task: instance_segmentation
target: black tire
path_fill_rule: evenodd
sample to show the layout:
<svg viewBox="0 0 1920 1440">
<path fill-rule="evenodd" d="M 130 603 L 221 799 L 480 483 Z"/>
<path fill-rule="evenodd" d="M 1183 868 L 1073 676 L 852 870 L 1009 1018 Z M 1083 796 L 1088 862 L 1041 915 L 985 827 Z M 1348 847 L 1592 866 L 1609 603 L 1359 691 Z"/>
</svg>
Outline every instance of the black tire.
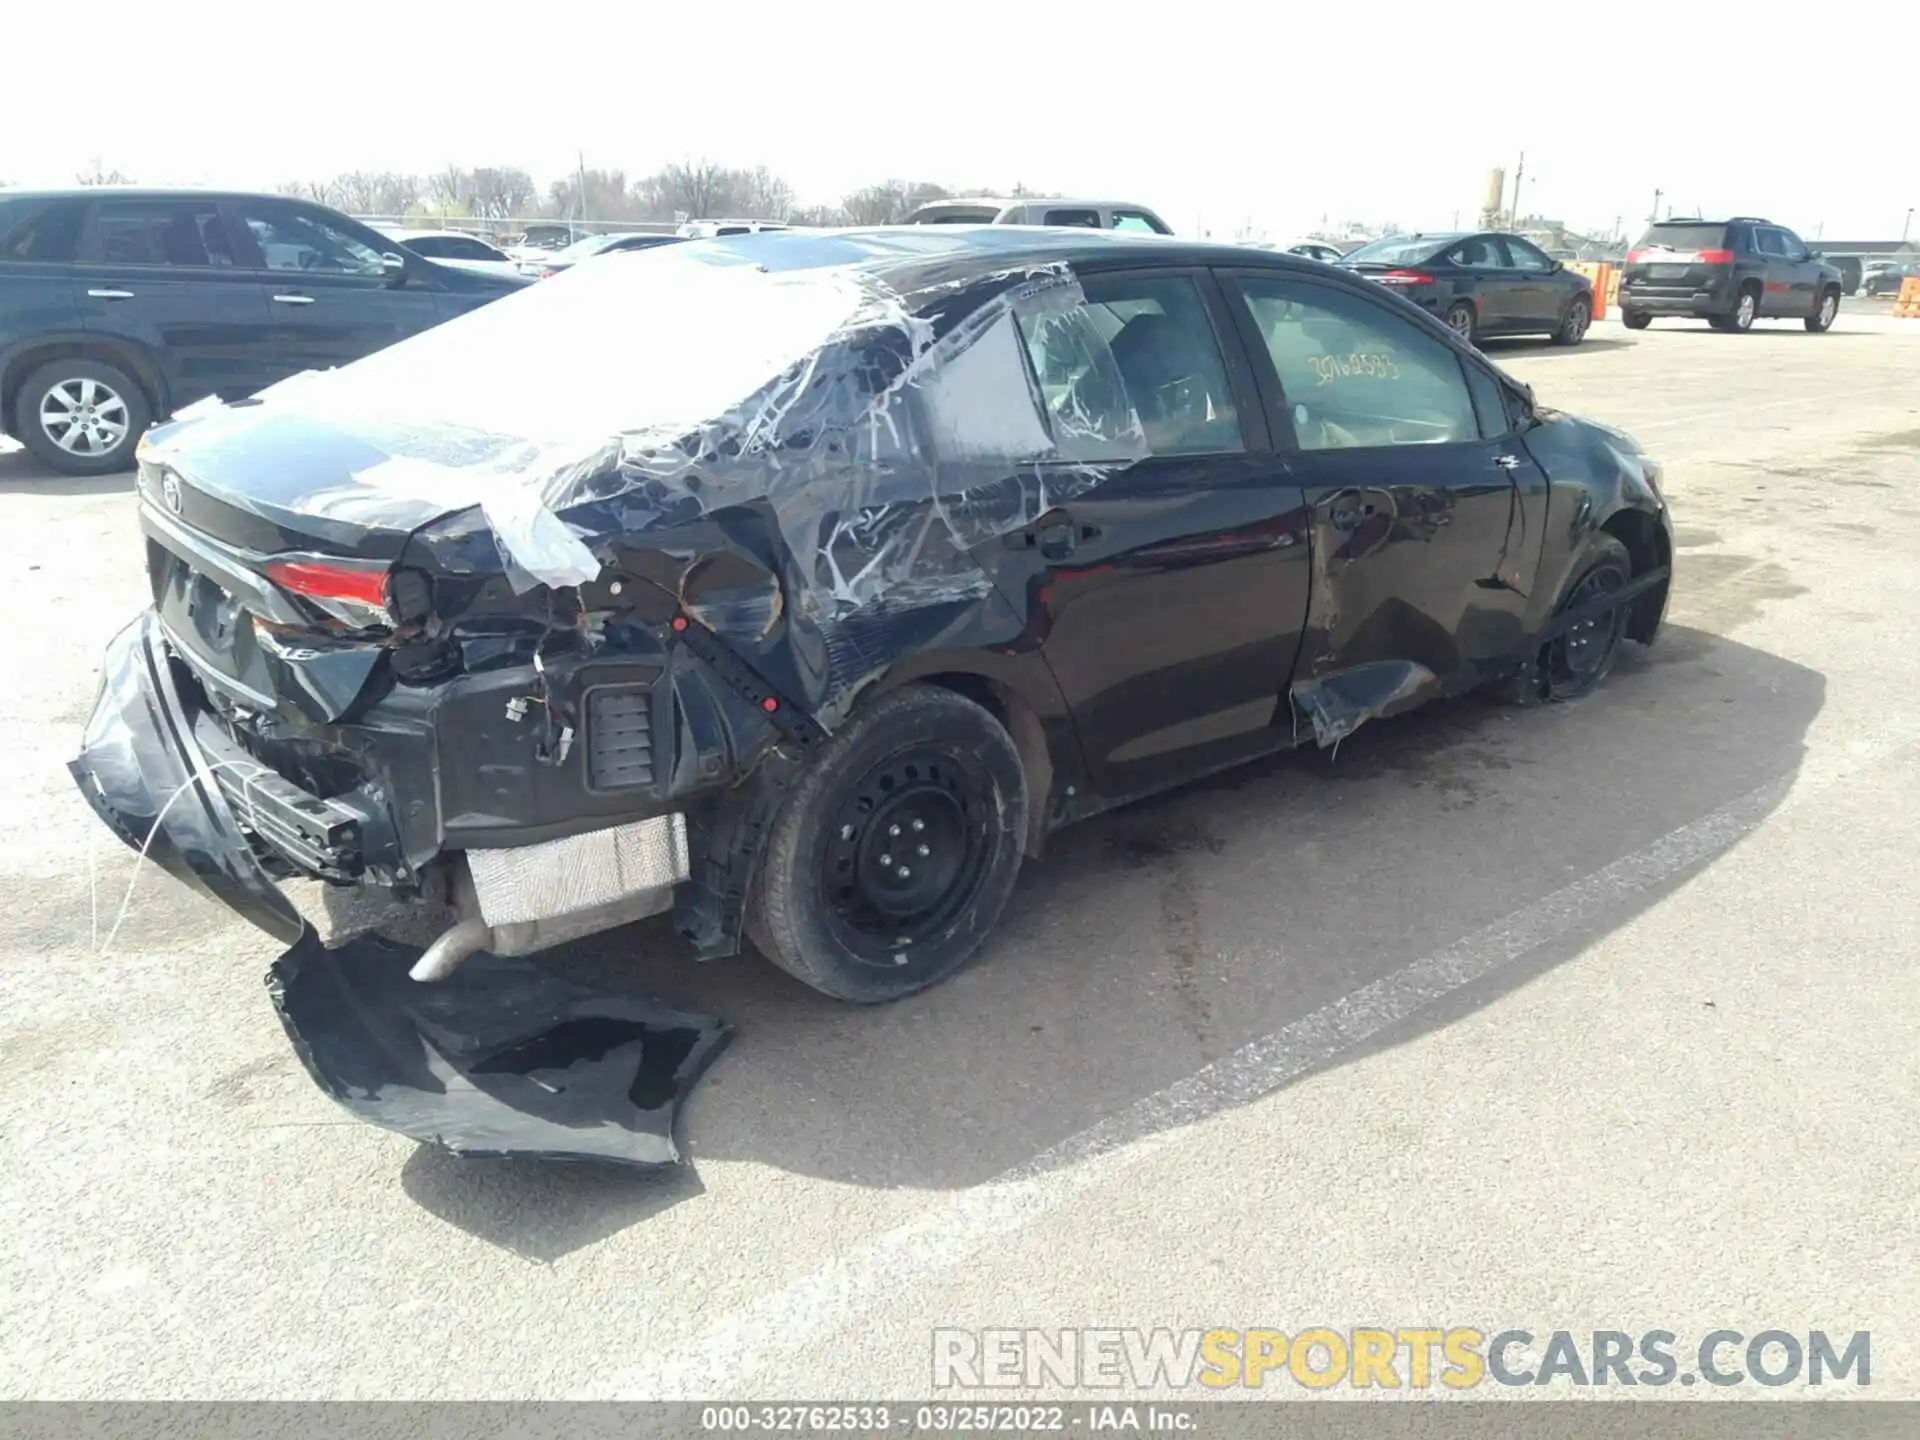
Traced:
<svg viewBox="0 0 1920 1440">
<path fill-rule="evenodd" d="M 1629 330 L 1646 330 L 1650 325 L 1652 317 L 1650 313 L 1642 311 L 1623 309 L 1621 315 L 1622 324 Z"/>
<path fill-rule="evenodd" d="M 1005 728 L 981 706 L 944 688 L 915 685 L 890 693 L 857 714 L 822 747 L 783 804 L 766 840 L 746 916 L 747 933 L 770 961 L 816 990 L 841 1000 L 870 1004 L 896 1000 L 949 978 L 975 955 L 1007 903 L 1021 864 L 1028 800 L 1020 757 Z"/>
<path fill-rule="evenodd" d="M 1830 286 L 1821 293 L 1815 313 L 1804 320 L 1805 328 L 1811 333 L 1824 333 L 1830 329 L 1837 315 L 1840 296 L 1838 289 Z"/>
<path fill-rule="evenodd" d="M 65 475 L 89 476 L 130 469 L 139 439 L 152 421 L 150 404 L 138 381 L 119 368 L 101 360 L 77 357 L 49 362 L 33 371 L 17 393 L 13 433 L 39 460 Z M 75 444 L 90 445 L 111 432 L 115 440 L 108 448 L 81 450 L 67 448 L 49 426 L 59 422 L 42 419 L 68 401 L 78 402 L 84 396 L 95 401 L 84 421 L 74 422 L 80 432 Z M 57 391 L 63 399 L 49 400 Z"/>
<path fill-rule="evenodd" d="M 1591 299 L 1584 295 L 1579 295 L 1570 303 L 1558 329 L 1553 333 L 1552 343 L 1563 346 L 1577 346 L 1584 338 L 1591 323 L 1592 313 Z"/>
<path fill-rule="evenodd" d="M 1473 305 L 1465 301 L 1457 301 L 1447 309 L 1443 317 L 1443 323 L 1471 344 L 1476 344 L 1478 337 L 1477 311 Z"/>
<path fill-rule="evenodd" d="M 1544 646 L 1539 657 L 1544 699 L 1555 701 L 1578 699 L 1594 691 L 1612 671 L 1628 621 L 1627 608 L 1619 608 Z M 1632 560 L 1624 543 L 1604 532 L 1593 537 L 1554 609 L 1556 616 L 1587 602 L 1603 592 L 1620 589 L 1632 579 Z"/>
</svg>

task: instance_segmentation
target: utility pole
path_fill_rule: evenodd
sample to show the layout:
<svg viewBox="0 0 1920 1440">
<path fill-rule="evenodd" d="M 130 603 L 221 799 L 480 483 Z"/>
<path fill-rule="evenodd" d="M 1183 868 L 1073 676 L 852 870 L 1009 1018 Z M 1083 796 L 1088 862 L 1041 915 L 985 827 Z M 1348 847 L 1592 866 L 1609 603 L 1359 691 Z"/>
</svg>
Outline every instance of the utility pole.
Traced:
<svg viewBox="0 0 1920 1440">
<path fill-rule="evenodd" d="M 1657 224 L 1659 219 L 1659 205 L 1664 191 L 1657 188 L 1654 193 L 1652 211 L 1649 217 L 1649 225 Z"/>
<path fill-rule="evenodd" d="M 1902 245 L 1906 244 L 1913 217 L 1915 213 L 1915 208 L 1910 207 L 1904 220 L 1901 238 Z"/>
<path fill-rule="evenodd" d="M 1509 214 L 1509 230 L 1517 227 L 1520 216 L 1519 206 L 1522 182 L 1524 175 L 1524 150 L 1519 155 L 1514 182 L 1512 205 Z"/>
<path fill-rule="evenodd" d="M 577 181 L 579 192 L 580 220 L 584 222 L 588 219 L 587 204 L 587 192 L 584 165 L 584 152 L 580 150 L 577 154 Z"/>
</svg>

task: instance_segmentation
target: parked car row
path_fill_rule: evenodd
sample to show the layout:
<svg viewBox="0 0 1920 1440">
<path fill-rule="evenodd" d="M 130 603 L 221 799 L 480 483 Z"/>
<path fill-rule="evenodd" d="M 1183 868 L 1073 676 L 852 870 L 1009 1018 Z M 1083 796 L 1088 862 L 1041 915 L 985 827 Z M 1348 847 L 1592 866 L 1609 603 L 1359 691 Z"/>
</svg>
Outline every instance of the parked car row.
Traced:
<svg viewBox="0 0 1920 1440">
<path fill-rule="evenodd" d="M 504 250 L 463 231 L 413 229 L 376 230 L 325 207 L 292 198 L 228 193 L 99 188 L 91 190 L 0 193 L 0 427 L 65 474 L 123 470 L 146 426 L 210 394 L 234 399 L 295 373 L 344 364 L 536 279 L 557 275 L 592 257 L 788 227 L 752 219 L 689 221 L 676 232 L 602 232 L 544 248 L 577 232 L 569 225 L 529 226 L 521 249 Z M 1568 346 L 1580 343 L 1597 311 L 1589 280 L 1517 234 L 1448 232 L 1385 237 L 1342 255 L 1321 241 L 1301 240 L 1263 248 L 1337 265 L 1402 296 L 1468 340 L 1536 332 Z M 1657 316 L 1690 316 L 1736 332 L 1765 317 L 1799 317 L 1816 332 L 1832 325 L 1842 287 L 1839 272 L 1785 228 L 1754 218 L 1661 221 L 1628 256 L 1618 297 L 1624 324 L 1642 330 Z M 915 225 L 988 224 L 1168 236 L 1167 223 L 1145 206 L 1119 200 L 973 200 L 937 201 L 907 217 Z M 1904 266 L 1868 266 L 1868 293 L 1898 289 Z"/>
</svg>

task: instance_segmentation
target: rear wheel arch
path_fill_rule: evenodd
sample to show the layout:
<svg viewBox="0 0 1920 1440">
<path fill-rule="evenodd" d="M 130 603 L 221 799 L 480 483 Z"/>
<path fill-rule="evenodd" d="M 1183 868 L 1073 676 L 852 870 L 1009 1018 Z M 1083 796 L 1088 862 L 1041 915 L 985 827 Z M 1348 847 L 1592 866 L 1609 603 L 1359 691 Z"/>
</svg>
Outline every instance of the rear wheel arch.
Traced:
<svg viewBox="0 0 1920 1440">
<path fill-rule="evenodd" d="M 970 700 L 987 710 L 1008 732 L 1014 742 L 1025 777 L 1028 800 L 1027 829 L 1023 847 L 1027 855 L 1038 858 L 1044 845 L 1056 771 L 1055 758 L 1037 705 L 1004 680 L 975 671 L 949 669 L 893 676 L 866 698 L 867 703 L 908 683 L 938 686 Z"/>
<path fill-rule="evenodd" d="M 9 355 L 0 376 L 0 414 L 11 420 L 21 389 L 28 377 L 44 365 L 62 359 L 97 360 L 128 372 L 140 385 L 155 418 L 166 414 L 166 392 L 157 366 L 141 347 L 102 336 L 78 334 L 34 341 Z"/>
</svg>

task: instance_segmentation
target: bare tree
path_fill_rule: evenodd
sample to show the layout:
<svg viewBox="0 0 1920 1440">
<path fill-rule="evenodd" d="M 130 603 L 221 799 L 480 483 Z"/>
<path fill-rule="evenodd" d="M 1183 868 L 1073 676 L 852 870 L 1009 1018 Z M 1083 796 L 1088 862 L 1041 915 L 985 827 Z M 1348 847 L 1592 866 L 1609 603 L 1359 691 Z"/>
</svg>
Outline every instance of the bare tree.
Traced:
<svg viewBox="0 0 1920 1440">
<path fill-rule="evenodd" d="M 480 167 L 473 170 L 469 177 L 470 212 L 479 218 L 502 219 L 522 213 L 530 207 L 537 193 L 534 181 L 524 170 L 511 167 Z"/>
<path fill-rule="evenodd" d="M 418 177 L 387 171 L 356 171 L 339 176 L 331 183 L 332 203 L 353 213 L 386 216 L 403 216 L 418 206 L 422 197 L 422 185 Z"/>
<path fill-rule="evenodd" d="M 879 184 L 865 187 L 844 197 L 839 205 L 851 225 L 880 225 L 897 223 L 921 205 L 949 197 L 950 190 L 933 182 L 890 179 Z"/>
<path fill-rule="evenodd" d="M 276 194 L 307 200 L 337 208 L 342 206 L 341 190 L 338 178 L 320 181 L 293 181 L 283 182 L 275 187 Z"/>
<path fill-rule="evenodd" d="M 559 218 L 590 219 L 595 221 L 628 220 L 642 217 L 645 212 L 644 202 L 628 184 L 623 170 L 588 170 L 584 172 L 585 192 L 582 196 L 580 175 L 570 175 L 549 185 L 548 211 Z"/>
<path fill-rule="evenodd" d="M 76 183 L 82 186 L 120 185 L 131 183 L 129 178 L 116 168 L 111 170 L 103 169 L 100 157 L 94 157 L 88 170 L 75 174 Z"/>
<path fill-rule="evenodd" d="M 815 205 L 793 209 L 790 214 L 790 223 L 803 226 L 831 227 L 844 226 L 852 223 L 846 213 L 838 206 Z"/>
<path fill-rule="evenodd" d="M 437 208 L 446 213 L 461 213 L 465 211 L 471 196 L 471 177 L 467 171 L 456 165 L 450 165 L 426 179 L 426 196 Z"/>
<path fill-rule="evenodd" d="M 752 169 L 729 172 L 731 212 L 740 217 L 784 221 L 790 217 L 794 207 L 795 196 L 787 182 L 763 165 Z"/>
<path fill-rule="evenodd" d="M 662 174 L 676 210 L 683 210 L 693 219 L 714 217 L 722 208 L 722 202 L 726 197 L 728 174 L 722 167 L 708 160 L 703 159 L 666 166 Z"/>
</svg>

